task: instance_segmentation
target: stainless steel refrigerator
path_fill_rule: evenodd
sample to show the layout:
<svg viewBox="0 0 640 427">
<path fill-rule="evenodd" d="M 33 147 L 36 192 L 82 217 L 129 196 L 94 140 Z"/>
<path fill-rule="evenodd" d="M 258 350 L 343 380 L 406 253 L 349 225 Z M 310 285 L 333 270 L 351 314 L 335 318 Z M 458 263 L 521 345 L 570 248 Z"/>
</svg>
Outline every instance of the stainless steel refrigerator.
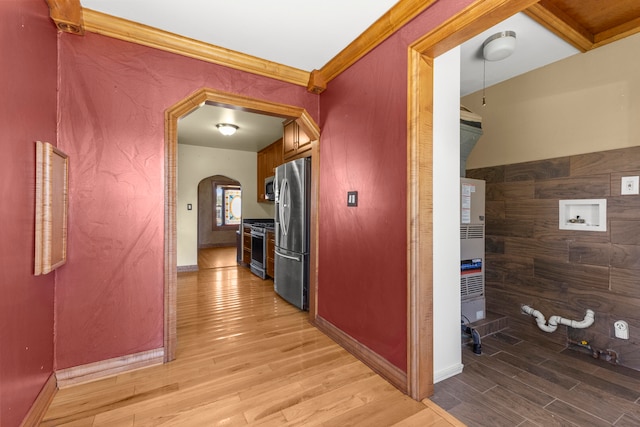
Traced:
<svg viewBox="0 0 640 427">
<path fill-rule="evenodd" d="M 299 308 L 304 310 L 308 309 L 309 253 L 310 168 L 310 158 L 303 158 L 286 163 L 276 168 L 275 179 L 275 233 L 274 286 L 275 292 L 286 300 Z"/>
</svg>

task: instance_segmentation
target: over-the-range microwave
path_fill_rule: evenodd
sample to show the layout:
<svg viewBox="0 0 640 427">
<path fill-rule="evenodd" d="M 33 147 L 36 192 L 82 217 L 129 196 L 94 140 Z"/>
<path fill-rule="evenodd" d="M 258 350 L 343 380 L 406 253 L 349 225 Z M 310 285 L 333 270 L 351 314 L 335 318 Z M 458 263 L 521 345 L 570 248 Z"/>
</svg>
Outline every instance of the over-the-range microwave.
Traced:
<svg viewBox="0 0 640 427">
<path fill-rule="evenodd" d="M 275 178 L 274 176 L 270 176 L 265 179 L 265 189 L 264 195 L 265 193 L 265 199 L 271 201 L 275 201 L 275 186 L 274 188 L 275 183 L 274 182 Z"/>
</svg>

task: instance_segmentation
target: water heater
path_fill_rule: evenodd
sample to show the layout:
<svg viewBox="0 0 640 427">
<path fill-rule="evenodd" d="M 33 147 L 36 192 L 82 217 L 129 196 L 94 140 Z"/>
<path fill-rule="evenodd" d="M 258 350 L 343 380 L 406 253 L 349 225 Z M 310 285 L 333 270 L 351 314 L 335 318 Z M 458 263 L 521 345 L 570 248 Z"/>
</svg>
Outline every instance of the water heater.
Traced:
<svg viewBox="0 0 640 427">
<path fill-rule="evenodd" d="M 485 181 L 461 177 L 460 193 L 461 208 L 460 217 L 460 257 L 461 265 L 460 274 L 461 312 L 471 323 L 485 318 L 486 307 L 485 296 Z"/>
</svg>

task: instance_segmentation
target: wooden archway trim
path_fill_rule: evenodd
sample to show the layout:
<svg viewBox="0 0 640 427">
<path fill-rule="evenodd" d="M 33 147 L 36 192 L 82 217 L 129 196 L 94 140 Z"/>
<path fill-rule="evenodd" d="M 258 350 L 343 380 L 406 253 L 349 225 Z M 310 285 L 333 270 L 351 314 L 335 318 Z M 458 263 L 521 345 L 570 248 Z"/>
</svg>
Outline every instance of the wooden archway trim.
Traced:
<svg viewBox="0 0 640 427">
<path fill-rule="evenodd" d="M 472 37 L 534 4 L 538 0 L 478 0 L 411 45 L 408 54 L 408 147 L 407 190 L 408 196 L 408 308 L 407 388 L 409 396 L 420 401 L 432 395 L 434 378 L 433 365 L 433 194 L 433 66 L 435 57 L 461 44 Z"/>
<path fill-rule="evenodd" d="M 309 318 L 312 323 L 317 316 L 317 206 L 319 171 L 319 142 L 320 132 L 319 127 L 304 108 L 286 105 L 206 88 L 198 91 L 178 102 L 165 111 L 165 185 L 164 226 L 164 348 L 165 362 L 175 359 L 177 344 L 177 233 L 176 210 L 177 168 L 177 141 L 178 119 L 197 108 L 204 103 L 208 103 L 229 108 L 282 117 L 295 119 L 312 140 L 311 241 L 315 243 L 310 247 L 310 299 Z"/>
</svg>

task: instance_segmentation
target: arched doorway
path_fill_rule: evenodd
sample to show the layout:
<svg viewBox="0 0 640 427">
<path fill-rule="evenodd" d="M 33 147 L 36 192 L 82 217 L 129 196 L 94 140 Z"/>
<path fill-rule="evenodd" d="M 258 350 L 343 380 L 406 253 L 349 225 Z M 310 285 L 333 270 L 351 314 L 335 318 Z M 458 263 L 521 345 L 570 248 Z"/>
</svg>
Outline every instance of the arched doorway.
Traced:
<svg viewBox="0 0 640 427">
<path fill-rule="evenodd" d="M 198 182 L 197 199 L 198 213 L 197 232 L 198 268 L 202 269 L 234 266 L 236 262 L 237 233 L 242 217 L 242 190 L 240 182 L 223 175 L 212 175 Z"/>
<path fill-rule="evenodd" d="M 311 215 L 311 238 L 310 271 L 317 272 L 317 220 L 319 165 L 319 127 L 304 108 L 255 99 L 211 89 L 201 89 L 170 107 L 165 112 L 165 223 L 164 298 L 164 355 L 165 362 L 175 359 L 177 343 L 176 325 L 177 287 L 177 241 L 176 208 L 177 173 L 177 141 L 178 119 L 197 108 L 204 103 L 296 120 L 298 124 L 312 140 Z M 309 314 L 310 322 L 316 317 L 317 273 L 310 276 Z"/>
</svg>

